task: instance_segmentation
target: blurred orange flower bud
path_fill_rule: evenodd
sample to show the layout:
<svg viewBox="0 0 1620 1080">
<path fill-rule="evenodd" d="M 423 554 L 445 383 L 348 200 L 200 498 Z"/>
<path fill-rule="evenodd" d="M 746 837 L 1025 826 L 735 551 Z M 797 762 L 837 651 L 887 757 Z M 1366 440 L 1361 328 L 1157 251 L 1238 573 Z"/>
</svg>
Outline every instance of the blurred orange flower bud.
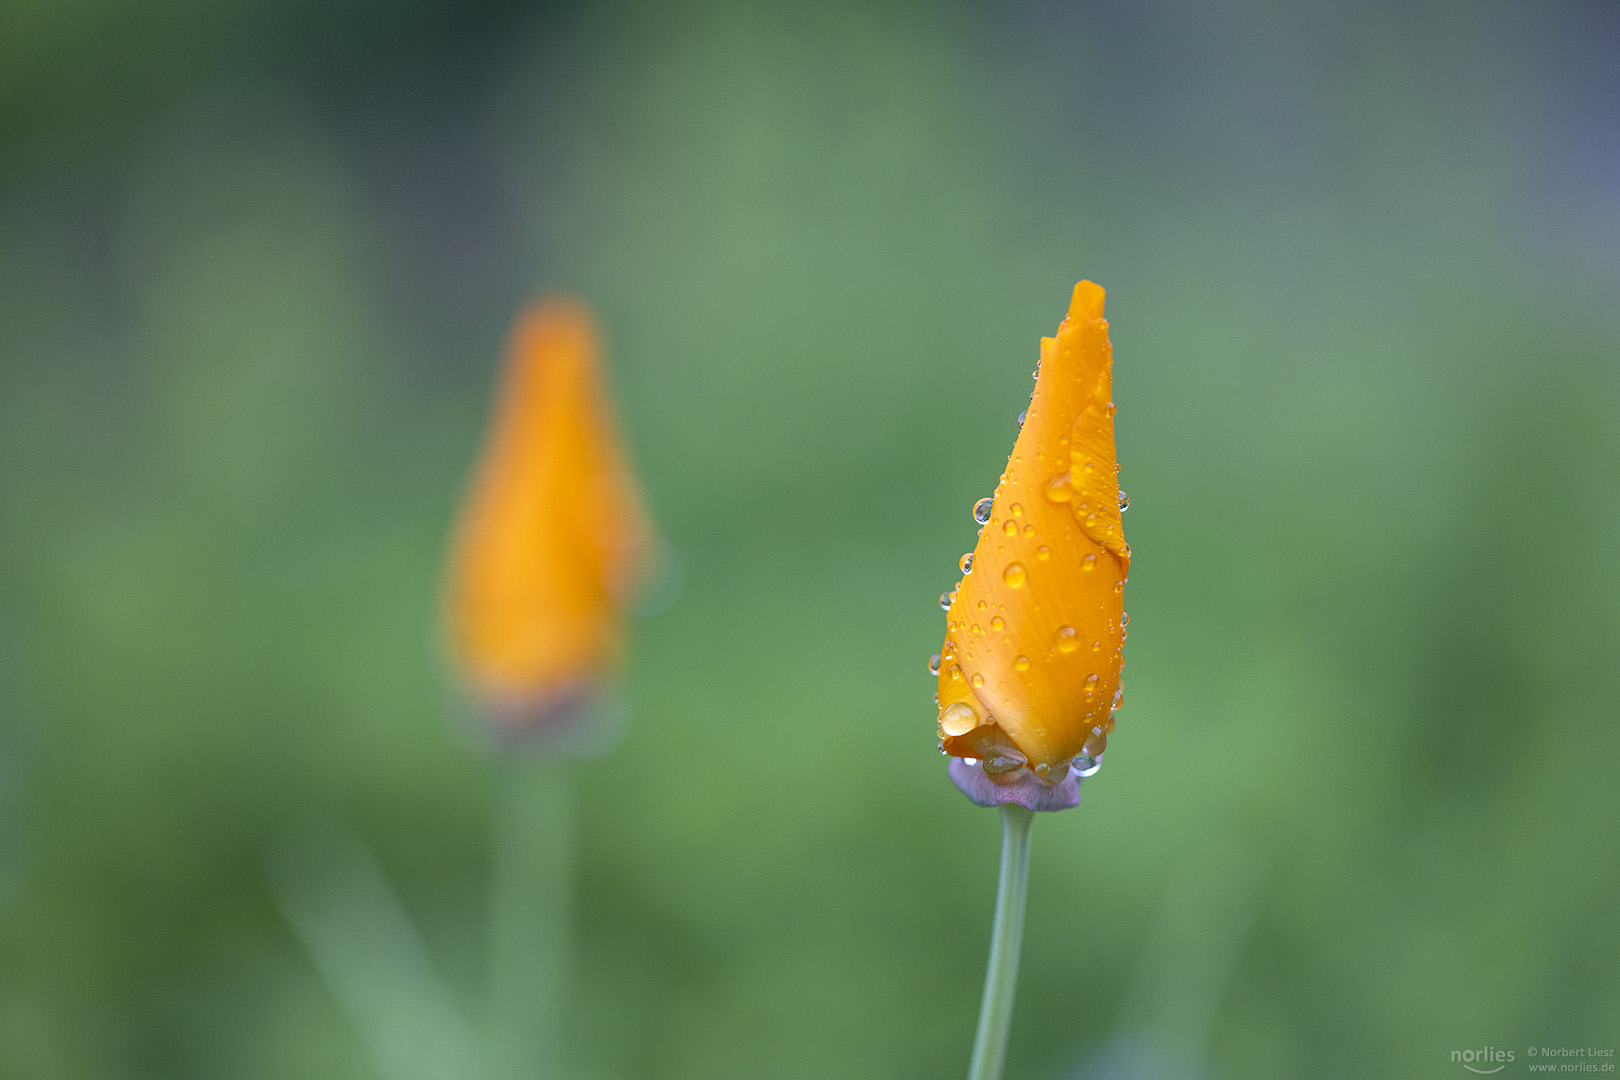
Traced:
<svg viewBox="0 0 1620 1080">
<path fill-rule="evenodd" d="M 611 671 L 621 651 L 624 607 L 647 565 L 652 536 L 602 377 L 597 330 L 588 308 L 579 299 L 552 298 L 530 308 L 515 324 L 489 430 L 454 537 L 446 595 L 446 620 L 450 649 L 463 686 L 485 718 L 504 735 L 556 735 L 569 729 Z"/>
<path fill-rule="evenodd" d="M 971 799 L 985 805 L 1016 802 L 1033 809 L 1059 809 L 1079 802 L 1079 779 L 1095 771 L 1118 706 L 1126 619 L 1121 598 L 1131 556 L 1120 522 L 1126 501 L 1118 487 L 1109 343 L 1102 287 L 1085 280 L 1075 287 L 1069 312 L 1054 338 L 1043 339 L 1033 396 L 1008 463 L 992 499 L 981 500 L 973 514 L 982 527 L 974 552 L 962 559 L 963 580 L 947 599 L 947 635 L 938 661 L 938 729 L 944 751 L 953 756 L 951 776 Z"/>
</svg>

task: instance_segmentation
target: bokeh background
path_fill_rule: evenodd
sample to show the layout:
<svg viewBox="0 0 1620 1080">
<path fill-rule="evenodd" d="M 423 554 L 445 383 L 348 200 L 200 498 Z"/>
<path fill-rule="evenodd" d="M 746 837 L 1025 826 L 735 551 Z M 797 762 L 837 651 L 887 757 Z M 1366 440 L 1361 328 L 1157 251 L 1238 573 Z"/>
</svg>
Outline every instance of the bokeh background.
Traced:
<svg viewBox="0 0 1620 1080">
<path fill-rule="evenodd" d="M 0 5 L 0 1075 L 22 1078 L 376 1077 L 352 1017 L 290 927 L 275 885 L 279 855 L 311 830 L 338 830 L 373 859 L 458 1007 L 476 1012 L 491 843 L 492 762 L 448 716 L 435 620 L 441 557 L 511 315 L 544 288 L 577 289 L 601 311 L 626 431 L 685 584 L 666 611 L 637 621 L 624 689 L 634 721 L 615 753 L 579 767 L 578 926 L 570 1022 L 574 1078 L 940 1077 L 965 1068 L 987 942 L 999 824 L 951 789 L 936 751 L 926 660 L 943 634 L 937 605 L 1009 450 L 1037 351 L 1081 276 L 1108 287 L 1132 570 L 1125 709 L 1081 810 L 1039 820 L 1011 1078 L 1452 1076 L 1461 1050 L 1620 1043 L 1620 10 L 1610 3 L 1274 3 L 704 4 L 13 0 Z"/>
</svg>

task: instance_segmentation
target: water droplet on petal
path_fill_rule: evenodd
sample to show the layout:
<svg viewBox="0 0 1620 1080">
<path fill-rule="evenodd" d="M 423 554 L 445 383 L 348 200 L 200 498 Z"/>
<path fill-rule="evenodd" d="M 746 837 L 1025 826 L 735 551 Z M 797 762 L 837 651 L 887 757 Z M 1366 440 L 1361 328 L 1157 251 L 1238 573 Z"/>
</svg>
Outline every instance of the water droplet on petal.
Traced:
<svg viewBox="0 0 1620 1080">
<path fill-rule="evenodd" d="M 1092 674 L 1085 680 L 1084 689 L 1084 697 L 1088 700 L 1095 696 L 1097 688 L 1098 678 L 1097 674 Z"/>
<path fill-rule="evenodd" d="M 939 598 L 939 604 L 942 610 L 948 611 L 951 605 L 953 594 L 949 592 L 941 594 Z"/>
<path fill-rule="evenodd" d="M 1043 561 L 1047 560 L 1050 555 L 1049 548 L 1045 545 L 1040 545 L 1036 551 L 1036 556 L 1038 560 Z"/>
<path fill-rule="evenodd" d="M 948 669 L 948 674 L 953 681 L 960 681 L 962 678 L 962 673 L 960 665 L 952 662 Z"/>
<path fill-rule="evenodd" d="M 1023 513 L 1021 505 L 1017 503 L 1012 503 L 1009 508 L 1009 512 L 1012 517 L 1021 517 Z"/>
<path fill-rule="evenodd" d="M 968 733 L 978 726 L 978 716 L 972 705 L 964 701 L 957 701 L 946 707 L 939 716 L 939 727 L 947 736 L 959 737 Z"/>
<path fill-rule="evenodd" d="M 970 677 L 970 683 L 975 689 L 982 688 L 984 681 L 982 674 L 976 673 Z"/>
<path fill-rule="evenodd" d="M 988 775 L 994 776 L 1004 774 L 1020 768 L 1027 764 L 1027 759 L 1022 753 L 1010 748 L 997 750 L 993 755 L 986 758 L 983 764 L 983 771 Z"/>
<path fill-rule="evenodd" d="M 1030 665 L 1030 661 L 1028 657 L 1024 655 L 1020 655 L 1015 658 L 1014 663 L 1015 668 L 1020 672 L 1029 670 Z"/>
<path fill-rule="evenodd" d="M 1016 536 L 1018 532 L 1018 527 L 1016 522 L 1009 519 L 1004 524 L 1003 530 L 1008 537 Z"/>
<path fill-rule="evenodd" d="M 1004 627 L 1005 623 L 1004 619 L 999 615 L 998 615 L 991 618 L 990 625 L 993 630 L 1000 630 Z"/>
<path fill-rule="evenodd" d="M 1020 562 L 1011 562 L 1004 568 L 1002 576 L 1006 585 L 1015 588 L 1020 587 L 1026 580 L 1026 571 Z"/>
<path fill-rule="evenodd" d="M 928 668 L 930 675 L 938 675 L 941 667 L 942 659 L 941 654 L 935 654 L 930 657 L 928 664 Z"/>
<path fill-rule="evenodd" d="M 971 572 L 973 561 L 973 555 L 971 552 L 963 555 L 959 561 L 959 568 L 961 573 L 965 575 Z"/>
<path fill-rule="evenodd" d="M 1122 707 L 1123 699 L 1123 690 L 1117 688 L 1111 705 L 1112 709 L 1117 710 Z"/>
<path fill-rule="evenodd" d="M 1021 411 L 1017 418 L 1018 427 L 1022 428 L 1026 422 L 1028 410 Z"/>
<path fill-rule="evenodd" d="M 1065 474 L 1050 480 L 1043 490 L 1045 497 L 1050 501 L 1056 503 L 1066 503 L 1072 500 L 1074 493 L 1069 477 Z"/>
<path fill-rule="evenodd" d="M 1026 525 L 1023 530 L 1023 534 L 1025 538 L 1033 538 L 1036 531 L 1033 525 Z"/>
<path fill-rule="evenodd" d="M 987 497 L 979 500 L 975 503 L 973 510 L 973 517 L 978 524 L 983 525 L 990 520 L 993 503 L 993 498 Z"/>
<path fill-rule="evenodd" d="M 1087 572 L 1094 570 L 1096 566 L 1097 559 L 1095 554 L 1088 554 L 1081 560 L 1081 570 Z"/>
<path fill-rule="evenodd" d="M 1120 623 L 1122 629 L 1127 626 L 1130 620 L 1129 612 L 1122 612 Z"/>
<path fill-rule="evenodd" d="M 1118 496 L 1118 501 L 1119 509 L 1122 513 L 1129 509 L 1130 503 L 1129 497 L 1125 491 L 1121 489 Z"/>
<path fill-rule="evenodd" d="M 1062 653 L 1072 653 L 1078 646 L 1078 642 L 1075 628 L 1066 624 L 1059 627 L 1056 634 L 1056 649 Z"/>
<path fill-rule="evenodd" d="M 1092 776 L 1101 768 L 1101 757 L 1095 758 L 1084 754 L 1076 756 L 1070 764 L 1070 771 L 1081 778 Z"/>
</svg>

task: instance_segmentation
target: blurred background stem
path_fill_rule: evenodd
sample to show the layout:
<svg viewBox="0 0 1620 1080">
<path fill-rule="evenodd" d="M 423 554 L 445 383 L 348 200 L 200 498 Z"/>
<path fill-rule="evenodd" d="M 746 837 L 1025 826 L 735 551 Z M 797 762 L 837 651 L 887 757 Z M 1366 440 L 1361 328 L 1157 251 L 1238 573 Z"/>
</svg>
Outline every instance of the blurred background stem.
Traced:
<svg viewBox="0 0 1620 1080">
<path fill-rule="evenodd" d="M 568 762 L 532 756 L 510 756 L 500 763 L 488 964 L 488 1004 L 487 1031 L 492 1080 L 549 1080 L 559 1075 L 563 1066 L 561 1017 L 566 982 L 574 821 L 572 783 Z"/>
<path fill-rule="evenodd" d="M 476 1080 L 476 1042 L 451 994 L 435 973 L 426 945 L 371 853 L 357 836 L 341 827 L 328 827 L 274 851 L 268 870 L 278 906 L 326 985 L 346 1013 L 382 1080 Z"/>
<path fill-rule="evenodd" d="M 1002 1073 L 1011 1018 L 1024 922 L 1030 834 L 1033 813 L 1017 805 L 1002 806 L 1003 840 L 997 898 L 983 998 L 967 1080 L 999 1080 Z"/>
</svg>

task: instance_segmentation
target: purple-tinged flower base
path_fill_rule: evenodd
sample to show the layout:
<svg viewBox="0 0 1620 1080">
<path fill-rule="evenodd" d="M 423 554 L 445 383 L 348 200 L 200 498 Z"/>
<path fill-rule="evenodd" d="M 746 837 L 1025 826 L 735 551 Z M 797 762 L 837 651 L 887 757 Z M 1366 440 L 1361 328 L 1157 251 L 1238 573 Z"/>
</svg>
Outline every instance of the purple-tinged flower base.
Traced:
<svg viewBox="0 0 1620 1080">
<path fill-rule="evenodd" d="M 548 754 L 567 757 L 598 758 L 612 749 L 620 740 L 626 727 L 627 713 L 624 702 L 611 685 L 595 679 L 581 679 L 543 694 L 498 696 L 464 699 L 464 715 L 483 740 L 502 752 Z"/>
<path fill-rule="evenodd" d="M 1016 804 L 1032 811 L 1056 811 L 1076 807 L 1080 802 L 1082 777 L 1071 772 L 1061 781 L 1052 784 L 1023 767 L 1011 774 L 1010 782 L 998 782 L 984 772 L 981 764 L 968 765 L 962 758 L 950 757 L 949 762 L 949 775 L 954 784 L 975 804 L 986 807 Z M 1010 774 L 1003 774 L 1004 781 Z"/>
</svg>

